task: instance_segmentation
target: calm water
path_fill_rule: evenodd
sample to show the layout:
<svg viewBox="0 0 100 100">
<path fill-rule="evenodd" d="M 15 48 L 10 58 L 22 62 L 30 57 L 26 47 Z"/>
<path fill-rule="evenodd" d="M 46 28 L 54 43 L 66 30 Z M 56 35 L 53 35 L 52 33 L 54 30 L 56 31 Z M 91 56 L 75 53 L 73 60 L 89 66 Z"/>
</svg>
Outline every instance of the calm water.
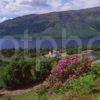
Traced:
<svg viewBox="0 0 100 100">
<path fill-rule="evenodd" d="M 92 45 L 96 45 L 100 46 L 100 39 L 95 40 L 87 39 L 73 40 L 58 39 L 53 39 L 55 40 L 51 39 L 46 39 L 48 40 L 42 39 L 39 40 L 33 39 L 31 41 L 24 39 L 23 40 L 19 39 L 7 39 L 9 40 L 5 39 L 0 39 L 0 49 L 9 48 L 41 48 L 39 47 L 44 48 L 54 48 L 58 47 L 56 48 L 67 47 L 65 48 L 70 47 L 72 47 L 80 45 L 84 45 L 91 44 L 90 42 L 92 42 Z"/>
</svg>

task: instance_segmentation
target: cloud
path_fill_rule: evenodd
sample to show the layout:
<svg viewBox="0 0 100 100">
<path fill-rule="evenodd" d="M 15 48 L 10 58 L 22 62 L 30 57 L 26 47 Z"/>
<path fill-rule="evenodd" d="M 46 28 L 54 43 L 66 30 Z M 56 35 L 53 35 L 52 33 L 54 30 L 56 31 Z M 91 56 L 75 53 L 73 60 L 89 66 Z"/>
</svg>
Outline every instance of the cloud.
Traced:
<svg viewBox="0 0 100 100">
<path fill-rule="evenodd" d="M 69 10 L 73 10 L 87 8 L 98 6 L 100 6 L 100 0 L 0 0 L 0 17 L 6 18 L 13 17 L 20 16 L 33 13 L 45 13 L 53 11 L 60 11 Z"/>
<path fill-rule="evenodd" d="M 93 7 L 100 6 L 100 0 L 70 0 L 71 1 L 64 3 L 66 4 L 70 4 L 68 5 L 72 8 L 70 9 L 80 9 Z M 63 6 L 65 7 L 65 5 Z M 65 9 L 66 9 L 67 8 L 65 8 Z"/>
<path fill-rule="evenodd" d="M 9 19 L 13 19 L 14 18 L 3 17 L 1 18 L 0 19 L 0 23 L 1 23 Z"/>
<path fill-rule="evenodd" d="M 4 17 L 0 19 L 0 23 L 1 23 L 8 19 L 7 17 Z"/>
</svg>

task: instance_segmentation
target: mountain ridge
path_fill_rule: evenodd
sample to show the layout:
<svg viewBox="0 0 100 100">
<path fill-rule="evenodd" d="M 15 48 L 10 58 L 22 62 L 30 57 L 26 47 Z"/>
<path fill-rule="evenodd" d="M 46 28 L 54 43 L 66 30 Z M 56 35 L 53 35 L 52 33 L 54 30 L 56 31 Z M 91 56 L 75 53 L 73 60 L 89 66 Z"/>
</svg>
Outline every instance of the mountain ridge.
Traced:
<svg viewBox="0 0 100 100">
<path fill-rule="evenodd" d="M 67 37 L 72 36 L 77 36 L 83 38 L 88 38 L 98 36 L 100 36 L 100 7 L 94 7 L 96 8 L 92 8 L 77 10 L 63 11 L 57 12 L 53 12 L 42 14 L 33 14 L 22 16 L 12 19 L 6 21 L 2 23 L 0 23 L 0 35 L 1 37 L 9 35 L 11 36 L 18 37 L 23 37 L 24 31 L 27 29 L 29 31 L 29 35 L 33 37 L 41 37 L 48 36 L 56 38 L 60 38 L 62 34 L 61 34 L 63 29 L 65 29 L 67 34 Z"/>
</svg>

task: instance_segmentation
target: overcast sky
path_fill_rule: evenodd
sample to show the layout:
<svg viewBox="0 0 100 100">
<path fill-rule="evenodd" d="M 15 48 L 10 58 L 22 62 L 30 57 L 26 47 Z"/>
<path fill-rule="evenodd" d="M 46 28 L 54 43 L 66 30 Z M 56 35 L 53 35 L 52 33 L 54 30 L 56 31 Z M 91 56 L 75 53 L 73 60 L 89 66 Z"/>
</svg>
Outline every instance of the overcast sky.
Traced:
<svg viewBox="0 0 100 100">
<path fill-rule="evenodd" d="M 72 10 L 87 8 L 93 7 L 100 6 L 100 0 L 0 0 L 0 22 L 5 21 L 5 20 L 19 16 L 26 15 L 26 14 L 39 13 L 45 13 L 53 11 L 57 11 Z"/>
</svg>

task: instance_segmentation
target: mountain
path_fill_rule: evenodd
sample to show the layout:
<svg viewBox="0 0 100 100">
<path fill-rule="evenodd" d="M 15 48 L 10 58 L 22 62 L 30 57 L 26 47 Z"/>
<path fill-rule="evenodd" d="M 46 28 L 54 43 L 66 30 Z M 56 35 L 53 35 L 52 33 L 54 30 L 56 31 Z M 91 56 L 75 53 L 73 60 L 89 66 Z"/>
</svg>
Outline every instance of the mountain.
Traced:
<svg viewBox="0 0 100 100">
<path fill-rule="evenodd" d="M 79 10 L 64 11 L 60 12 L 54 12 L 43 14 L 33 14 L 24 16 L 16 17 L 18 18 L 8 20 L 2 23 L 0 23 L 0 37 L 7 36 L 5 35 L 10 35 L 16 37 L 23 37 L 24 31 L 27 29 L 29 33 L 29 36 L 35 37 L 52 36 L 50 37 L 60 38 L 63 29 L 67 31 L 66 32 L 67 37 L 72 36 L 78 36 L 82 38 L 88 38 L 96 36 L 100 36 L 100 7 L 94 7 L 96 8 L 91 8 Z"/>
</svg>

